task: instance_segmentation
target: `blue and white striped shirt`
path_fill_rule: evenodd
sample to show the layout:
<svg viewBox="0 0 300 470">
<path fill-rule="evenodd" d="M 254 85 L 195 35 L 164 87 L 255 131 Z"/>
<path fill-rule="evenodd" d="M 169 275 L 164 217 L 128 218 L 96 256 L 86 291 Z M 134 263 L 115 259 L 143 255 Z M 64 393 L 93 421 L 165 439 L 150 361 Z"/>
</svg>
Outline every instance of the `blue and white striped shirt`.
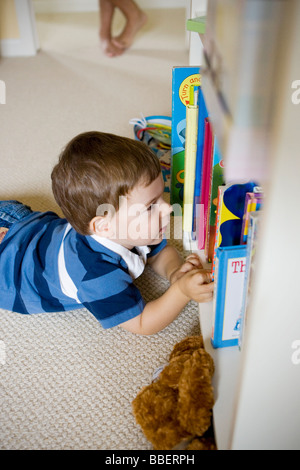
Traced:
<svg viewBox="0 0 300 470">
<path fill-rule="evenodd" d="M 0 307 L 9 310 L 25 314 L 65 311 L 85 307 L 94 315 L 104 328 L 109 328 L 134 318 L 143 311 L 145 304 L 140 292 L 133 282 L 143 271 L 147 257 L 157 254 L 166 244 L 166 239 L 157 245 L 146 247 L 137 247 L 138 253 L 134 253 L 115 243 L 95 236 L 84 236 L 77 233 L 65 219 L 60 218 L 53 212 L 34 212 L 22 220 L 13 224 L 0 245 Z"/>
</svg>

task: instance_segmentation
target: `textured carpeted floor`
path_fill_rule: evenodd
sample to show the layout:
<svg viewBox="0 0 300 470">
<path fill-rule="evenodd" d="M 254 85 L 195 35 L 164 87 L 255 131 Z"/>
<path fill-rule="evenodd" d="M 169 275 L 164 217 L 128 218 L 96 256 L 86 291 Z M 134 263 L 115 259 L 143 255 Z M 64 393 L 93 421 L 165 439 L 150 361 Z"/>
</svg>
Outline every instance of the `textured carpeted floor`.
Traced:
<svg viewBox="0 0 300 470">
<path fill-rule="evenodd" d="M 5 81 L 7 91 L 6 104 L 1 106 L 0 125 L 0 199 L 18 199 L 32 206 L 34 210 L 58 210 L 51 193 L 50 174 L 62 147 L 77 133 L 95 129 L 133 137 L 129 120 L 140 115 L 164 114 L 171 116 L 171 75 L 173 66 L 187 65 L 188 55 L 185 46 L 185 10 L 149 10 L 149 22 L 137 38 L 131 50 L 117 60 L 102 56 L 98 38 L 98 14 L 37 15 L 41 50 L 35 57 L 25 58 L 2 59 L 0 63 L 0 78 Z M 135 422 L 131 410 L 131 402 L 141 387 L 149 383 L 155 369 L 166 361 L 174 345 L 186 336 L 199 333 L 198 309 L 196 303 L 190 303 L 174 323 L 161 332 L 150 337 L 138 337 L 119 328 L 104 330 L 86 309 L 63 313 L 24 316 L 0 309 L 0 449 L 152 449 Z M 148 268 L 137 282 L 146 300 L 154 299 L 169 286 Z M 121 18 L 116 17 L 116 30 L 121 27 Z M 182 245 L 178 240 L 174 242 L 180 250 Z"/>
</svg>

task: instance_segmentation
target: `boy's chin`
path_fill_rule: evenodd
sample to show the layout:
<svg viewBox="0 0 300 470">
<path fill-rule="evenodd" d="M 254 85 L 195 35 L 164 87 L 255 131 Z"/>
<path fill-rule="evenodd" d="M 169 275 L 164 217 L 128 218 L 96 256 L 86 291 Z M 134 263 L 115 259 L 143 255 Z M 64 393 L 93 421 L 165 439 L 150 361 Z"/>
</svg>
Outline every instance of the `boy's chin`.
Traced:
<svg viewBox="0 0 300 470">
<path fill-rule="evenodd" d="M 159 237 L 154 239 L 144 239 L 136 240 L 135 245 L 135 246 L 139 246 L 154 245 L 161 243 L 163 239 L 163 235 Z"/>
<path fill-rule="evenodd" d="M 162 242 L 163 238 L 163 236 L 159 237 L 161 238 L 154 239 L 151 243 L 147 243 L 150 245 L 151 244 L 158 244 Z"/>
</svg>

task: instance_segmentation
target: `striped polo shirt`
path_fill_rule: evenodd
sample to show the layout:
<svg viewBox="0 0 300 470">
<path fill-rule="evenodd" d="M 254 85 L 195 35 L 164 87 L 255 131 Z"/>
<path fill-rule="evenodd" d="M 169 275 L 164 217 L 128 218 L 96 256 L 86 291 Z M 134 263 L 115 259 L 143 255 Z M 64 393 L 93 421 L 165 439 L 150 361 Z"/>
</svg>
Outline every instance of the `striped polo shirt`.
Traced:
<svg viewBox="0 0 300 470">
<path fill-rule="evenodd" d="M 65 219 L 60 218 L 53 212 L 33 212 L 10 228 L 0 246 L 0 307 L 5 309 L 24 314 L 66 311 L 86 307 L 106 329 L 134 318 L 143 311 L 145 304 L 140 292 L 133 282 L 143 271 L 147 258 L 156 254 L 166 245 L 166 239 L 157 245 L 138 247 L 131 251 L 109 240 L 94 236 L 84 236 L 76 232 Z"/>
</svg>

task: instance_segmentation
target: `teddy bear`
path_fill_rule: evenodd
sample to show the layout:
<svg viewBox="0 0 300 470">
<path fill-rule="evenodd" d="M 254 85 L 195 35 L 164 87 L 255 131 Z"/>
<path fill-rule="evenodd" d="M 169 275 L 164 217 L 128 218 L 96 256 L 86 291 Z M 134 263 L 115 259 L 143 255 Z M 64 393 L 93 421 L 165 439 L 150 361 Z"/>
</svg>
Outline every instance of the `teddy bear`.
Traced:
<svg viewBox="0 0 300 470">
<path fill-rule="evenodd" d="M 168 363 L 154 380 L 140 391 L 132 402 L 133 413 L 136 421 L 140 426 L 146 438 L 152 443 L 154 450 L 172 450 L 176 449 L 197 450 L 216 450 L 211 422 L 214 399 L 212 383 L 212 378 L 214 371 L 214 364 L 210 355 L 205 351 L 202 336 L 189 336 L 176 344 L 170 355 Z"/>
</svg>

